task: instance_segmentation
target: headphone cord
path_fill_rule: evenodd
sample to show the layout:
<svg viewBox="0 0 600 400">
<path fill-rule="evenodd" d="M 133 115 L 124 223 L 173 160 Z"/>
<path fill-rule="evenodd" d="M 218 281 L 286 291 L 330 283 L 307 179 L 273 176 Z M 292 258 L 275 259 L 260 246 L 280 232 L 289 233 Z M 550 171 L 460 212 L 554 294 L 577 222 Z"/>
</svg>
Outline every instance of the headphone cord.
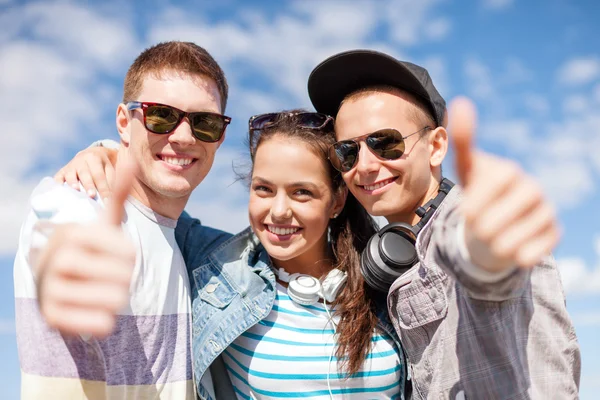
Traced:
<svg viewBox="0 0 600 400">
<path fill-rule="evenodd" d="M 332 400 L 334 399 L 331 387 L 330 380 L 331 364 L 333 356 L 335 349 L 335 336 L 337 332 L 337 326 L 334 321 L 332 315 L 330 314 L 326 299 L 323 298 L 324 305 L 326 313 L 329 319 L 327 323 L 331 323 L 334 328 L 334 332 L 332 336 L 333 339 L 332 348 L 329 358 L 328 365 L 327 378 L 327 382 L 328 390 L 330 395 L 330 399 Z"/>
</svg>

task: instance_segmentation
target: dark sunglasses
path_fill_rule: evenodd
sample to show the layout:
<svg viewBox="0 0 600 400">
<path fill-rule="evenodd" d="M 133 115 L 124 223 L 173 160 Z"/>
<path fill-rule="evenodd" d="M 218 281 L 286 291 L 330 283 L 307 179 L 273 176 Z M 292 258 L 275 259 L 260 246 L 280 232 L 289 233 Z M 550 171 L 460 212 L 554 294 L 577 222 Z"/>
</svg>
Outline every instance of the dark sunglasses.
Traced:
<svg viewBox="0 0 600 400">
<path fill-rule="evenodd" d="M 357 163 L 360 150 L 360 142 L 364 141 L 370 151 L 379 157 L 386 160 L 392 160 L 399 159 L 405 153 L 405 139 L 426 129 L 433 129 L 427 126 L 406 136 L 402 136 L 400 132 L 394 129 L 384 129 L 355 138 L 334 143 L 329 149 L 329 160 L 336 169 L 341 172 L 349 172 Z"/>
<path fill-rule="evenodd" d="M 228 124 L 231 122 L 231 118 L 217 113 L 205 112 L 186 112 L 171 106 L 157 103 L 132 101 L 126 103 L 127 109 L 130 110 L 141 108 L 143 113 L 145 127 L 149 131 L 156 134 L 168 134 L 175 130 L 180 124 L 184 117 L 188 118 L 194 137 L 200 141 L 209 143 L 218 142 L 222 137 Z"/>
<path fill-rule="evenodd" d="M 310 112 L 302 112 L 298 113 L 288 113 L 290 117 L 295 115 L 298 120 L 298 127 L 302 128 L 318 130 L 328 128 L 333 129 L 333 118 L 330 116 L 322 113 Z M 249 131 L 251 132 L 261 130 L 273 125 L 283 116 L 287 113 L 267 113 L 253 116 L 249 120 Z"/>
</svg>

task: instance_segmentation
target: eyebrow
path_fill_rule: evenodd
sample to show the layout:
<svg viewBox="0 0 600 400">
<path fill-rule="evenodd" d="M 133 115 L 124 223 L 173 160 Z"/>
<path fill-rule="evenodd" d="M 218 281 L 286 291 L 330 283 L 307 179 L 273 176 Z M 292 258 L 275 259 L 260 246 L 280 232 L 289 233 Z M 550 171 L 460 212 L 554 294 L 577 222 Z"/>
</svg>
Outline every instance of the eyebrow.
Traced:
<svg viewBox="0 0 600 400">
<path fill-rule="evenodd" d="M 292 182 L 285 185 L 287 187 L 309 187 L 313 189 L 318 189 L 318 185 L 312 182 L 306 181 L 300 181 L 296 182 Z M 256 177 L 252 179 L 252 183 L 259 183 L 263 184 L 272 185 L 274 184 L 268 180 L 261 177 Z"/>
</svg>

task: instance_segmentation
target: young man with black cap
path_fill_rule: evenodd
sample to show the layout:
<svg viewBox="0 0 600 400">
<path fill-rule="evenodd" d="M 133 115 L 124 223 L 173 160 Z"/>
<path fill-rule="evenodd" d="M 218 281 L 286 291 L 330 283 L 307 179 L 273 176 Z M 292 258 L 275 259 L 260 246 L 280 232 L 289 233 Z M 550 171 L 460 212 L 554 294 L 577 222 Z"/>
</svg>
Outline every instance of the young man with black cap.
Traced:
<svg viewBox="0 0 600 400">
<path fill-rule="evenodd" d="M 560 237 L 553 210 L 534 181 L 513 162 L 477 151 L 472 146 L 475 122 L 475 109 L 467 99 L 457 99 L 450 109 L 457 175 L 462 187 L 455 186 L 442 176 L 442 163 L 448 148 L 446 104 L 424 68 L 375 51 L 357 50 L 334 55 L 317 66 L 311 74 L 308 84 L 310 98 L 316 110 L 336 117 L 336 132 L 339 142 L 331 148 L 330 160 L 341 173 L 350 191 L 371 214 L 385 217 L 391 225 L 374 238 L 363 254 L 363 275 L 375 290 L 388 291 L 388 310 L 402 341 L 411 377 L 414 398 L 440 398 L 465 399 L 577 398 L 580 374 L 580 352 L 573 326 L 566 309 L 564 294 L 556 265 L 550 253 Z"/>
</svg>

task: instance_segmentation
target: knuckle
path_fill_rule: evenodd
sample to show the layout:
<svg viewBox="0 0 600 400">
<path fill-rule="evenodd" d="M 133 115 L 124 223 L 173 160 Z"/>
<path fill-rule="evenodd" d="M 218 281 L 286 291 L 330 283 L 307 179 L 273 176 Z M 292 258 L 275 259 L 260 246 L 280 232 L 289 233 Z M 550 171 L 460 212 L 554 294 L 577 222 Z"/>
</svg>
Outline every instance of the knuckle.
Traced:
<svg viewBox="0 0 600 400">
<path fill-rule="evenodd" d="M 515 161 L 511 160 L 503 160 L 503 176 L 506 181 L 511 182 L 515 182 L 522 178 L 522 170 L 520 166 Z"/>
</svg>

